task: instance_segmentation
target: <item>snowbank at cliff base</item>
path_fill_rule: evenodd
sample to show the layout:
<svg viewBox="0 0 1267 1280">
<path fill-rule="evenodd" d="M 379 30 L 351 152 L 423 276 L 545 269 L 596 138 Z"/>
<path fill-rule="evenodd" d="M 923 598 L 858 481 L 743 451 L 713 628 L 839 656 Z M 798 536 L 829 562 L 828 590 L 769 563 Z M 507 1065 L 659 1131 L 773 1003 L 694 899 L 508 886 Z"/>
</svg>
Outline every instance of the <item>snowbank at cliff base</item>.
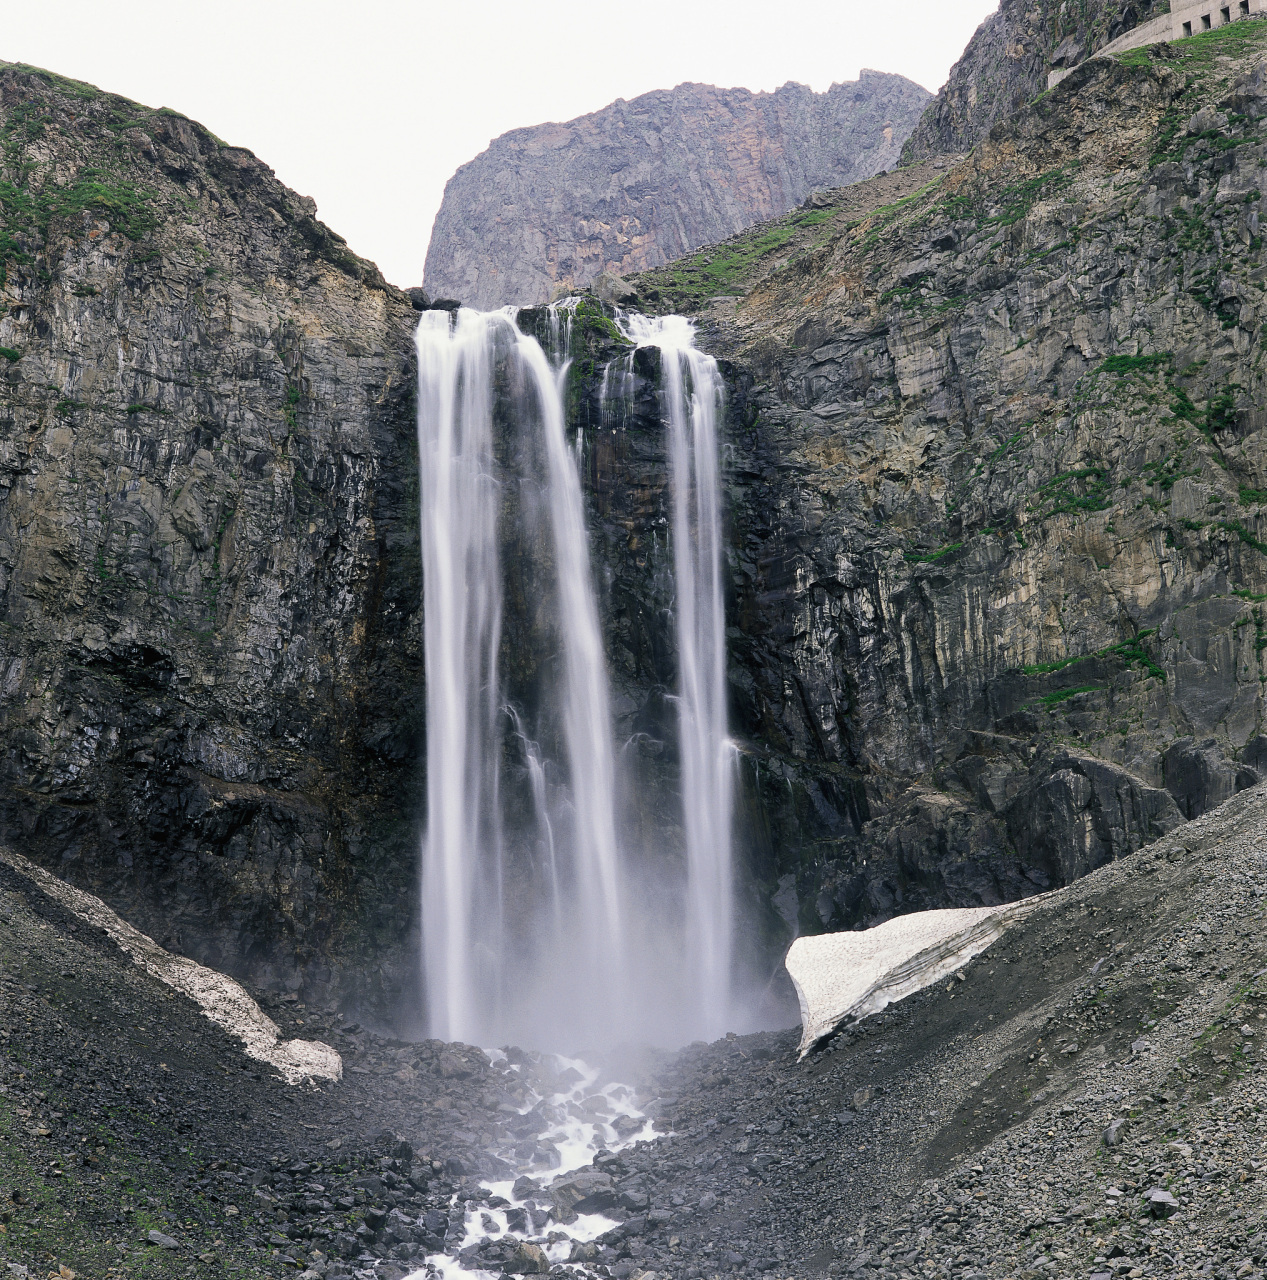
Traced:
<svg viewBox="0 0 1267 1280">
<path fill-rule="evenodd" d="M 953 973 L 982 952 L 1050 895 L 1040 895 L 1022 902 L 989 907 L 933 910 L 900 916 L 867 930 L 801 937 L 793 943 L 784 961 L 796 989 L 802 1018 L 800 1057 L 843 1024 L 863 1019 Z"/>
<path fill-rule="evenodd" d="M 342 1060 L 337 1051 L 320 1041 L 282 1040 L 280 1030 L 239 983 L 186 957 L 174 955 L 122 919 L 100 899 L 70 885 L 15 852 L 0 845 L 0 859 L 38 885 L 42 891 L 81 920 L 104 931 L 117 946 L 154 977 L 194 1000 L 207 1018 L 242 1041 L 247 1055 L 276 1069 L 290 1085 L 312 1079 L 335 1080 L 342 1078 Z"/>
</svg>

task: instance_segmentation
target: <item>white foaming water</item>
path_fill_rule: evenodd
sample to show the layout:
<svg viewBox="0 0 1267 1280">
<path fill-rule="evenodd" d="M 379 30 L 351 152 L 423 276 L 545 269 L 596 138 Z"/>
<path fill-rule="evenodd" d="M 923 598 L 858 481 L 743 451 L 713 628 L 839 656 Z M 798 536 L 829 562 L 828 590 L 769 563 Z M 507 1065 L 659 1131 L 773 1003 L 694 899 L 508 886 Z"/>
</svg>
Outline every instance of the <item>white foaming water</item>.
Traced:
<svg viewBox="0 0 1267 1280">
<path fill-rule="evenodd" d="M 548 466 L 547 501 L 557 561 L 562 632 L 565 652 L 564 729 L 576 816 L 575 829 L 578 924 L 585 952 L 581 957 L 598 996 L 623 1009 L 622 989 L 627 975 L 624 952 L 624 897 L 615 823 L 615 777 L 607 670 L 593 584 L 581 486 L 576 460 L 567 445 L 563 401 L 566 362 L 555 374 L 536 340 L 520 335 L 516 349 L 536 388 L 540 406 Z"/>
<path fill-rule="evenodd" d="M 438 1038 L 488 1044 L 512 1032 L 537 1042 L 571 1032 L 608 1039 L 618 1033 L 627 974 L 623 948 L 627 912 L 615 823 L 615 772 L 609 695 L 577 462 L 567 445 L 562 395 L 566 366 L 554 371 L 537 342 L 516 329 L 512 311 L 482 313 L 425 312 L 418 327 L 420 457 L 427 686 L 428 822 L 423 861 L 424 963 L 430 1033 Z M 549 807 L 545 762 L 512 708 L 549 862 L 547 884 L 508 862 L 507 835 L 499 791 L 504 701 L 498 662 L 502 631 L 503 571 L 498 551 L 504 486 L 529 482 L 526 476 L 509 474 L 494 456 L 493 415 L 509 411 L 515 431 L 532 435 L 544 460 L 543 515 L 549 528 L 558 616 L 553 623 L 564 660 L 545 701 L 558 704 L 569 786 L 559 814 L 568 838 L 561 839 Z"/>
<path fill-rule="evenodd" d="M 734 937 L 734 891 L 732 817 L 735 753 L 728 732 L 725 662 L 725 617 L 722 578 L 722 528 L 717 419 L 722 400 L 722 382 L 716 360 L 696 348 L 694 324 L 680 316 L 653 318 L 627 313 L 618 318 L 622 331 L 640 346 L 658 347 L 662 358 L 662 395 L 669 432 L 676 632 L 679 656 L 679 719 L 684 823 L 688 863 L 687 971 L 695 999 L 697 1031 L 712 1040 L 730 1026 Z"/>
<path fill-rule="evenodd" d="M 611 700 L 577 454 L 569 446 L 564 410 L 571 317 L 566 304 L 547 316 L 554 366 L 536 341 L 518 330 L 513 312 L 426 312 L 418 326 L 419 419 L 427 670 L 428 825 L 423 862 L 424 961 L 430 1035 L 476 1043 L 516 1042 L 559 1047 L 643 1038 L 669 1043 L 730 1028 L 734 897 L 731 839 L 733 751 L 727 735 L 717 419 L 722 387 L 715 361 L 694 347 L 694 330 L 686 320 L 623 316 L 620 325 L 632 344 L 659 347 L 671 478 L 675 625 L 680 667 L 678 704 L 687 884 L 674 890 L 676 850 L 637 848 L 638 868 L 620 838 Z M 637 382 L 631 358 L 613 363 L 604 378 L 603 421 L 609 427 L 628 413 Z M 530 668 L 532 723 L 510 702 L 499 660 Z M 534 653 L 504 652 L 504 619 L 520 619 L 507 634 L 536 636 Z M 498 548 L 509 540 L 526 560 L 502 565 Z M 517 804 L 533 821 L 508 819 Z M 685 900 L 681 917 L 663 906 Z"/>
<path fill-rule="evenodd" d="M 428 828 L 424 847 L 422 889 L 424 955 L 431 1033 L 440 1039 L 471 1041 L 481 1032 L 475 968 L 476 928 L 477 886 L 481 897 L 499 876 L 501 832 L 497 800 L 497 656 L 501 627 L 501 590 L 497 542 L 498 485 L 494 475 L 492 440 L 492 335 L 499 320 L 463 310 L 451 325 L 449 312 L 424 312 L 416 336 L 419 370 L 418 407 L 427 688 Z"/>
<path fill-rule="evenodd" d="M 506 1238 L 537 1243 L 551 1263 L 568 1263 L 574 1245 L 594 1241 L 619 1223 L 602 1213 L 579 1214 L 570 1222 L 560 1222 L 553 1216 L 546 1218 L 552 1204 L 551 1184 L 567 1181 L 567 1175 L 590 1165 L 600 1149 L 615 1153 L 656 1136 L 649 1118 L 635 1105 L 633 1090 L 617 1082 L 594 1088 L 600 1073 L 582 1060 L 554 1057 L 559 1073 L 572 1072 L 572 1086 L 546 1096 L 532 1091 L 519 1114 L 526 1114 L 544 1103 L 543 1111 L 555 1119 L 537 1141 L 538 1153 L 550 1153 L 551 1167 L 543 1171 L 539 1162 L 516 1160 L 513 1151 L 495 1152 L 520 1173 L 535 1177 L 542 1190 L 514 1197 L 515 1178 L 480 1182 L 487 1198 L 464 1210 L 460 1233 L 451 1230 L 444 1253 L 429 1254 L 409 1279 L 442 1276 L 446 1279 L 501 1276 L 500 1269 L 480 1269 L 468 1256 L 465 1267 L 458 1257 L 465 1249 Z M 509 1202 L 511 1207 L 491 1207 L 487 1202 L 494 1197 Z"/>
</svg>

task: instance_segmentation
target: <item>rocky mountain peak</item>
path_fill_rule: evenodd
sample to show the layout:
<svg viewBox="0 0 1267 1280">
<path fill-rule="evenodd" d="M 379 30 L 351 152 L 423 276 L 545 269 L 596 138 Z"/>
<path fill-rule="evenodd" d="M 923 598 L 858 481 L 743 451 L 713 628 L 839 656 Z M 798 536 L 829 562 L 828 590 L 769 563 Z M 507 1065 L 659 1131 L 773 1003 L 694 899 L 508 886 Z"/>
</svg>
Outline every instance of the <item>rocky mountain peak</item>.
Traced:
<svg viewBox="0 0 1267 1280">
<path fill-rule="evenodd" d="M 903 164 L 940 154 L 965 151 L 987 137 L 994 124 L 1014 114 L 1046 89 L 1050 71 L 1070 68 L 1126 32 L 1170 8 L 1164 0 L 1092 0 L 1074 5 L 1062 0 L 1001 0 L 998 9 L 981 24 L 902 149 Z"/>
<path fill-rule="evenodd" d="M 604 271 L 622 275 L 658 266 L 796 206 L 816 189 L 848 185 L 891 167 L 930 95 L 904 77 L 864 69 L 858 80 L 835 84 L 823 94 L 791 81 L 770 94 L 691 83 L 617 102 L 574 120 L 508 131 L 451 178 L 434 226 L 424 274 L 428 291 L 482 307 L 542 303 L 558 291 L 587 285 Z"/>
</svg>

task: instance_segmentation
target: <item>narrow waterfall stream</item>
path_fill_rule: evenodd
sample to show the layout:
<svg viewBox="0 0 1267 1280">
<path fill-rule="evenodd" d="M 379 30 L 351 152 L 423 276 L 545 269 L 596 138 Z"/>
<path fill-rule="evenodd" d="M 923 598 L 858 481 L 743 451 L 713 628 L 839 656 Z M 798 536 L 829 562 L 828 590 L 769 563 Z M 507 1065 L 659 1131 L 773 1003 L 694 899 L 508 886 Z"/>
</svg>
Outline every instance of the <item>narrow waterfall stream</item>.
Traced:
<svg viewBox="0 0 1267 1280">
<path fill-rule="evenodd" d="M 717 424 L 723 388 L 716 360 L 695 347 L 694 324 L 679 315 L 652 319 L 636 314 L 620 315 L 621 329 L 639 345 L 658 347 L 662 357 L 663 399 L 669 434 L 676 628 L 680 669 L 678 702 L 684 819 L 688 873 L 686 930 L 687 968 L 693 987 L 697 1033 L 710 1040 L 726 1032 L 731 1021 L 734 899 L 732 837 L 734 750 L 728 735 L 725 659 L 725 617 L 722 578 L 721 492 Z M 614 385 L 628 386 L 628 377 Z"/>
<path fill-rule="evenodd" d="M 602 421 L 618 421 L 634 385 L 632 358 L 639 347 L 658 347 L 672 558 L 672 629 L 678 669 L 675 689 L 681 797 L 653 798 L 658 814 L 682 833 L 660 849 L 622 829 L 621 794 L 629 788 L 616 747 L 610 675 L 581 472 L 583 436 L 572 443 L 566 413 L 572 318 L 567 302 L 544 316 L 550 355 L 517 325 L 515 312 L 424 312 L 418 328 L 420 458 L 427 686 L 428 823 L 423 852 L 423 957 L 429 1034 L 486 1045 L 511 1042 L 559 1050 L 640 1038 L 664 1044 L 723 1033 L 733 1022 L 732 748 L 727 735 L 718 417 L 723 391 L 715 360 L 695 348 L 693 327 L 683 318 L 618 317 L 624 344 L 603 375 Z"/>
</svg>

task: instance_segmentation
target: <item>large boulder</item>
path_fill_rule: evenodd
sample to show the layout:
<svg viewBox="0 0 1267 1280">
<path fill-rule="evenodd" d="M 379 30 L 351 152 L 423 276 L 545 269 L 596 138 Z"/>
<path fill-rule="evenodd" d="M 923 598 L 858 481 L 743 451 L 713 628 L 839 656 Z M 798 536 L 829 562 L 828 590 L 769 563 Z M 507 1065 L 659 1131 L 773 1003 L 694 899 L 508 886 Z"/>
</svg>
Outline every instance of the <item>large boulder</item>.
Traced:
<svg viewBox="0 0 1267 1280">
<path fill-rule="evenodd" d="M 551 1213 L 555 1221 L 564 1224 L 574 1222 L 580 1213 L 600 1212 L 615 1205 L 617 1198 L 612 1177 L 597 1170 L 582 1170 L 554 1183 L 549 1190 L 552 1207 Z"/>
</svg>

